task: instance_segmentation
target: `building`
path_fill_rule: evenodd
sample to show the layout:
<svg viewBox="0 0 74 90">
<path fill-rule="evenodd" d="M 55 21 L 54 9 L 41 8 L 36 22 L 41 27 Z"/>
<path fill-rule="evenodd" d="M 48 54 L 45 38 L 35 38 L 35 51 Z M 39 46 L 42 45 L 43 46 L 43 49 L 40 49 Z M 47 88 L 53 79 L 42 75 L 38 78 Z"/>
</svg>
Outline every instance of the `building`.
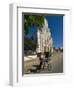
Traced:
<svg viewBox="0 0 74 90">
<path fill-rule="evenodd" d="M 41 53 L 47 52 L 51 52 L 52 54 L 53 50 L 53 41 L 51 35 L 50 28 L 48 27 L 48 23 L 46 19 L 44 19 L 44 23 L 43 27 L 37 30 L 37 45 L 36 52 L 38 53 L 42 52 Z"/>
</svg>

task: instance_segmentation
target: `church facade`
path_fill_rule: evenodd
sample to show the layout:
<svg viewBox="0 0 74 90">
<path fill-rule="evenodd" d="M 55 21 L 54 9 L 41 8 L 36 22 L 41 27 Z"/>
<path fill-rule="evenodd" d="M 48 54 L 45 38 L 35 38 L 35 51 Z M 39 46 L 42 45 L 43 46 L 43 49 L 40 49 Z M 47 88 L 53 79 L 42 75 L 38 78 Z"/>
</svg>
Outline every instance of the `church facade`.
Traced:
<svg viewBox="0 0 74 90">
<path fill-rule="evenodd" d="M 44 23 L 43 27 L 37 30 L 37 45 L 36 52 L 39 53 L 49 52 L 53 53 L 53 40 L 51 36 L 50 28 L 48 27 L 48 23 L 46 19 L 44 19 Z"/>
</svg>

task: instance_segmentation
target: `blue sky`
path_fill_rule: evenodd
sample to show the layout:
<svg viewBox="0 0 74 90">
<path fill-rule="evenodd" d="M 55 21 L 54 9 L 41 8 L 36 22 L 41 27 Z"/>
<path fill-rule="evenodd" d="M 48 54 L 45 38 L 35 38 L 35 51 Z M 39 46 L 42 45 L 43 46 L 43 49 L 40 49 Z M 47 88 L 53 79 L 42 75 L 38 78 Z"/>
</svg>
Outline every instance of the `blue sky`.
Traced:
<svg viewBox="0 0 74 90">
<path fill-rule="evenodd" d="M 62 15 L 58 15 L 54 16 L 50 15 L 52 16 L 45 16 L 48 22 L 48 25 L 50 29 L 53 40 L 54 44 L 54 47 L 60 48 L 58 47 L 63 47 L 63 16 Z"/>
<path fill-rule="evenodd" d="M 46 18 L 48 22 L 48 26 L 50 29 L 51 35 L 53 39 L 53 43 L 54 45 L 52 46 L 59 48 L 59 47 L 63 47 L 63 16 L 61 15 L 51 15 L 49 16 L 45 16 L 45 18 Z M 36 27 L 32 27 L 28 29 L 31 29 L 28 31 L 30 31 L 28 35 L 29 38 L 33 33 L 37 31 Z"/>
</svg>

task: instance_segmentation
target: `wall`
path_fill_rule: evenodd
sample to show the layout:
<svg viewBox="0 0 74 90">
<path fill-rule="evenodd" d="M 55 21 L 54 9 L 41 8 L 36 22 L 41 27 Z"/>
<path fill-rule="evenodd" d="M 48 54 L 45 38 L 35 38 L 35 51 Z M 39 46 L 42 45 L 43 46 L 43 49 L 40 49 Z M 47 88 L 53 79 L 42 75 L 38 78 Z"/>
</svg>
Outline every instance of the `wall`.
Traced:
<svg viewBox="0 0 74 90">
<path fill-rule="evenodd" d="M 45 89 L 49 90 L 50 89 L 52 90 L 57 89 L 64 90 L 62 89 L 72 90 L 74 89 L 73 85 L 74 81 L 74 26 L 73 28 L 74 24 L 73 26 L 74 22 L 74 7 L 73 0 L 45 0 L 39 1 L 41 0 L 34 0 L 36 1 L 32 0 L 2 0 L 0 2 L 0 90 L 5 89 L 3 90 L 8 89 L 6 90 L 15 89 L 21 89 L 25 90 L 23 89 L 31 90 L 40 89 L 38 90 L 42 89 L 45 90 Z M 42 80 L 44 80 L 39 77 L 37 78 L 36 80 L 37 84 L 32 85 L 34 84 L 28 85 L 28 84 L 21 88 L 22 87 L 17 88 L 19 87 L 15 87 L 13 88 L 9 86 L 9 4 L 12 3 L 17 2 L 15 3 L 20 3 L 20 1 L 24 3 L 26 1 L 26 3 L 34 2 L 38 3 L 37 2 L 41 4 L 44 3 L 49 3 L 49 5 L 53 5 L 52 4 L 56 6 L 56 5 L 61 6 L 69 6 L 71 9 L 72 10 L 71 15 L 71 24 L 70 37 L 70 41 L 68 49 L 69 49 L 69 58 L 70 62 L 69 60 L 70 64 L 70 76 L 68 82 L 66 79 L 64 83 L 64 78 L 61 78 L 59 81 L 58 83 L 57 81 L 57 75 L 54 82 L 52 81 L 50 84 L 50 80 L 47 78 L 49 77 L 45 78 L 43 77 L 45 81 L 45 83 L 39 83 L 38 81 L 37 79 L 38 79 Z M 60 77 L 60 76 L 58 77 L 59 79 Z"/>
</svg>

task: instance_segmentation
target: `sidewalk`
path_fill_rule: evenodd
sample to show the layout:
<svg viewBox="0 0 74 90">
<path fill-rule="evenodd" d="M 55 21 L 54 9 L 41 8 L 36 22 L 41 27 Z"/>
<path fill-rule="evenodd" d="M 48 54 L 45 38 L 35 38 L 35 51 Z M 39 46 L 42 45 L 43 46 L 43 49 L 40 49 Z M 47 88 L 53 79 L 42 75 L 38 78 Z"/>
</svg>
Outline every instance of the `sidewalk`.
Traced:
<svg viewBox="0 0 74 90">
<path fill-rule="evenodd" d="M 24 61 L 32 60 L 36 60 L 37 56 L 38 55 L 29 55 L 31 56 L 26 56 L 24 57 Z"/>
</svg>

